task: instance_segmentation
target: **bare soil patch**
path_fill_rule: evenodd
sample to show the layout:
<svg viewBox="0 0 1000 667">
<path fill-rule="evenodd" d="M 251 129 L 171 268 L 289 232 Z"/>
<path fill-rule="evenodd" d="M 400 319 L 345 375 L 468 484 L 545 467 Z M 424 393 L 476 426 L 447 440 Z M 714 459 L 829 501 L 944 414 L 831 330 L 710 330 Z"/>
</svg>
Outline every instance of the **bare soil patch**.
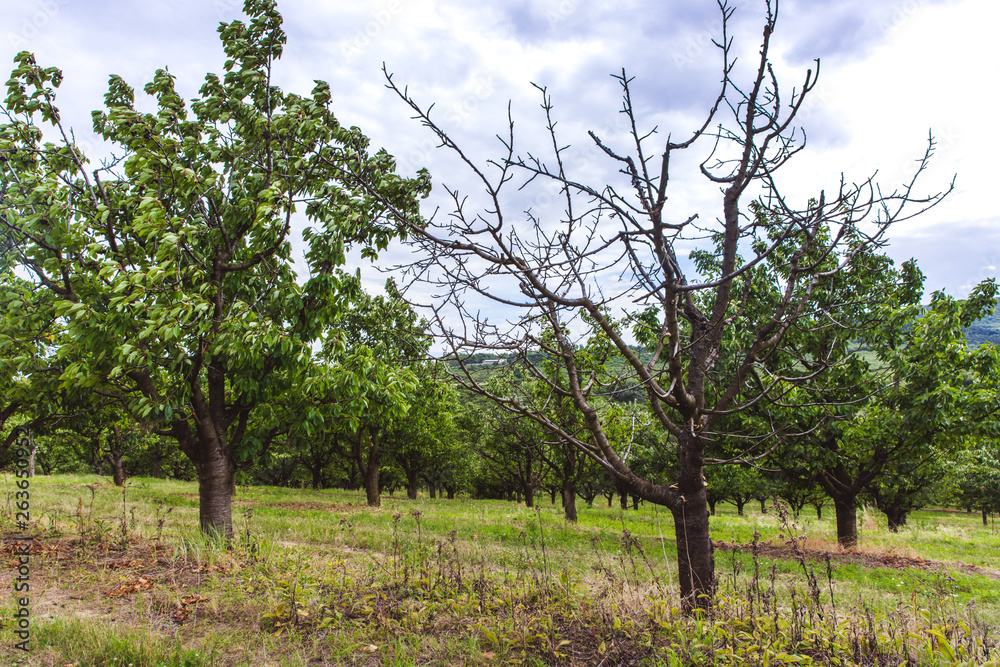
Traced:
<svg viewBox="0 0 1000 667">
<path fill-rule="evenodd" d="M 821 550 L 800 548 L 805 558 L 811 561 L 824 562 L 828 559 L 834 563 L 853 564 L 871 568 L 885 568 L 899 570 L 913 569 L 928 570 L 943 570 L 947 568 L 953 568 L 965 573 L 988 577 L 995 580 L 1000 580 L 1000 572 L 960 562 L 944 562 L 893 554 L 884 554 L 845 550 Z M 763 542 L 756 545 L 717 541 L 713 543 L 715 549 L 722 551 L 743 551 L 751 554 L 755 547 L 759 554 L 771 558 L 791 560 L 798 558 L 796 548 L 790 543 L 779 545 Z"/>
</svg>

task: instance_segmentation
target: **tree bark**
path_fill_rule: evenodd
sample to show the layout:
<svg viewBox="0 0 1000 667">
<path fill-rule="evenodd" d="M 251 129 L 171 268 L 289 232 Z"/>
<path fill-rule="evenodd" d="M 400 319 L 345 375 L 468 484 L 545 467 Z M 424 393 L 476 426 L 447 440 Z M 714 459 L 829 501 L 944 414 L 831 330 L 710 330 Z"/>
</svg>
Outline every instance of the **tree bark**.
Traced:
<svg viewBox="0 0 1000 667">
<path fill-rule="evenodd" d="M 907 512 L 899 503 L 893 503 L 886 508 L 885 511 L 887 517 L 889 530 L 894 533 L 898 532 L 901 527 L 905 526 L 906 522 Z"/>
<path fill-rule="evenodd" d="M 366 494 L 366 500 L 369 507 L 380 507 L 379 469 L 377 465 L 373 465 L 369 460 L 369 464 L 363 472 L 364 483 Z"/>
<path fill-rule="evenodd" d="M 525 505 L 528 508 L 533 508 L 535 503 L 534 498 L 534 491 L 533 487 L 529 484 L 523 485 L 523 490 Z"/>
<path fill-rule="evenodd" d="M 417 470 L 414 466 L 405 470 L 407 481 L 407 496 L 409 500 L 416 500 L 418 491 L 418 477 Z"/>
<path fill-rule="evenodd" d="M 838 543 L 845 548 L 854 548 L 857 544 L 856 494 L 839 494 L 834 499 Z"/>
<path fill-rule="evenodd" d="M 208 535 L 231 540 L 233 536 L 232 513 L 232 500 L 231 489 L 233 485 L 233 473 L 222 451 L 216 447 L 203 452 L 196 464 L 199 486 L 199 503 L 200 525 L 203 532 Z"/>
<path fill-rule="evenodd" d="M 564 481 L 562 489 L 562 498 L 565 518 L 567 522 L 577 524 L 576 494 L 575 481 L 566 479 Z"/>
<path fill-rule="evenodd" d="M 679 507 L 673 511 L 677 548 L 678 572 L 682 605 L 685 610 L 704 608 L 709 604 L 715 589 L 714 564 L 714 551 L 709 532 L 709 515 L 707 499 L 704 488 L 684 495 Z"/>
<path fill-rule="evenodd" d="M 111 467 L 113 482 L 116 487 L 124 487 L 124 472 L 122 456 L 121 452 L 113 450 L 106 454 L 105 458 Z"/>
</svg>

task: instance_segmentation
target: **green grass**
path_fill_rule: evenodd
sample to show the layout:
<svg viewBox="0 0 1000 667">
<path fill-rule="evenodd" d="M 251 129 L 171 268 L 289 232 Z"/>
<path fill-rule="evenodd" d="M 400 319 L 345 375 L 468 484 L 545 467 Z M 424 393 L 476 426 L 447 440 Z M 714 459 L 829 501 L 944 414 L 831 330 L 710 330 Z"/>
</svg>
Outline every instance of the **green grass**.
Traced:
<svg viewBox="0 0 1000 667">
<path fill-rule="evenodd" d="M 833 519 L 804 514 L 796 519 L 750 510 L 744 518 L 724 504 L 711 522 L 715 541 L 740 547 L 717 549 L 718 604 L 703 618 L 684 617 L 678 610 L 673 522 L 669 513 L 648 504 L 636 511 L 580 504 L 578 525 L 565 524 L 559 507 L 544 501 L 534 509 L 502 501 L 384 498 L 381 509 L 366 508 L 363 493 L 241 487 L 233 504 L 237 536 L 231 548 L 199 534 L 195 483 L 132 478 L 124 492 L 91 475 L 38 477 L 31 481 L 32 527 L 40 552 L 32 556 L 32 651 L 24 665 L 302 667 L 319 664 L 405 665 L 526 664 L 865 664 L 865 655 L 882 656 L 885 664 L 985 664 L 997 656 L 995 629 L 1000 621 L 1000 584 L 992 556 L 1000 547 L 1000 532 L 974 515 L 944 510 L 917 512 L 900 533 L 889 533 L 878 513 L 860 512 L 861 546 L 848 554 L 837 548 Z M 4 535 L 15 535 L 9 495 L 0 525 Z M 9 619 L 16 604 L 8 586 L 1 613 Z M 12 477 L 0 481 L 13 490 Z"/>
</svg>

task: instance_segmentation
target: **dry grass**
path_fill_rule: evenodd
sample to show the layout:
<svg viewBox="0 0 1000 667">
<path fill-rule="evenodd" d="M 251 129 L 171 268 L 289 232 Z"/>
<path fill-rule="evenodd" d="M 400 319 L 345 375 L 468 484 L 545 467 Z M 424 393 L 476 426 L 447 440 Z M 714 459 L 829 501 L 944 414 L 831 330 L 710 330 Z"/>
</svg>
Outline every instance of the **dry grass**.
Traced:
<svg viewBox="0 0 1000 667">
<path fill-rule="evenodd" d="M 804 656 L 841 655 L 847 664 L 865 664 L 849 656 L 867 641 L 883 641 L 885 656 L 932 655 L 934 647 L 893 633 L 904 627 L 918 638 L 935 628 L 951 628 L 949 642 L 980 637 L 979 657 L 993 639 L 981 626 L 995 607 L 964 610 L 957 602 L 947 620 L 918 589 L 953 594 L 968 582 L 989 579 L 909 568 L 927 553 L 878 527 L 873 542 L 846 554 L 814 520 L 800 530 L 775 514 L 713 518 L 717 536 L 738 535 L 748 527 L 763 531 L 756 554 L 720 547 L 716 565 L 722 583 L 718 606 L 702 621 L 682 617 L 677 605 L 673 547 L 660 516 L 649 511 L 621 514 L 598 508 L 581 512 L 581 526 L 567 527 L 553 510 L 527 510 L 505 503 L 386 501 L 382 511 L 369 512 L 349 494 L 271 489 L 242 489 L 235 517 L 239 535 L 231 549 L 191 532 L 196 516 L 190 485 L 147 480 L 126 491 L 124 511 L 120 491 L 68 479 L 40 480 L 32 566 L 34 651 L 26 664 L 33 667 L 79 663 L 76 667 L 303 667 L 321 664 L 400 665 L 577 664 L 747 664 L 746 641 L 759 648 L 759 665 L 783 653 Z M 826 648 L 801 648 L 810 627 L 823 634 Z M 1000 589 L 983 586 L 967 592 L 984 599 Z M 824 553 L 834 556 L 827 586 Z M 890 614 L 908 604 L 905 623 Z M 811 593 L 809 575 L 818 581 L 820 598 Z M 795 534 L 802 557 L 786 542 Z M 881 572 L 905 572 L 907 577 L 884 578 Z"/>
</svg>

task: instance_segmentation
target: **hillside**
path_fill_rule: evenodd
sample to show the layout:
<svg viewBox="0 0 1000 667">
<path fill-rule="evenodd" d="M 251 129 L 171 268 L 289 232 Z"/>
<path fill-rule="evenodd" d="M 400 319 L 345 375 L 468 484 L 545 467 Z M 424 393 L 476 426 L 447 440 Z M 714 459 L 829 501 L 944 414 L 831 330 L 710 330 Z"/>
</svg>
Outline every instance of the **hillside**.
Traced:
<svg viewBox="0 0 1000 667">
<path fill-rule="evenodd" d="M 985 342 L 989 342 L 995 344 L 1000 344 L 1000 307 L 997 312 L 976 322 L 970 327 L 966 329 L 965 333 L 970 346 L 975 347 Z"/>
</svg>

